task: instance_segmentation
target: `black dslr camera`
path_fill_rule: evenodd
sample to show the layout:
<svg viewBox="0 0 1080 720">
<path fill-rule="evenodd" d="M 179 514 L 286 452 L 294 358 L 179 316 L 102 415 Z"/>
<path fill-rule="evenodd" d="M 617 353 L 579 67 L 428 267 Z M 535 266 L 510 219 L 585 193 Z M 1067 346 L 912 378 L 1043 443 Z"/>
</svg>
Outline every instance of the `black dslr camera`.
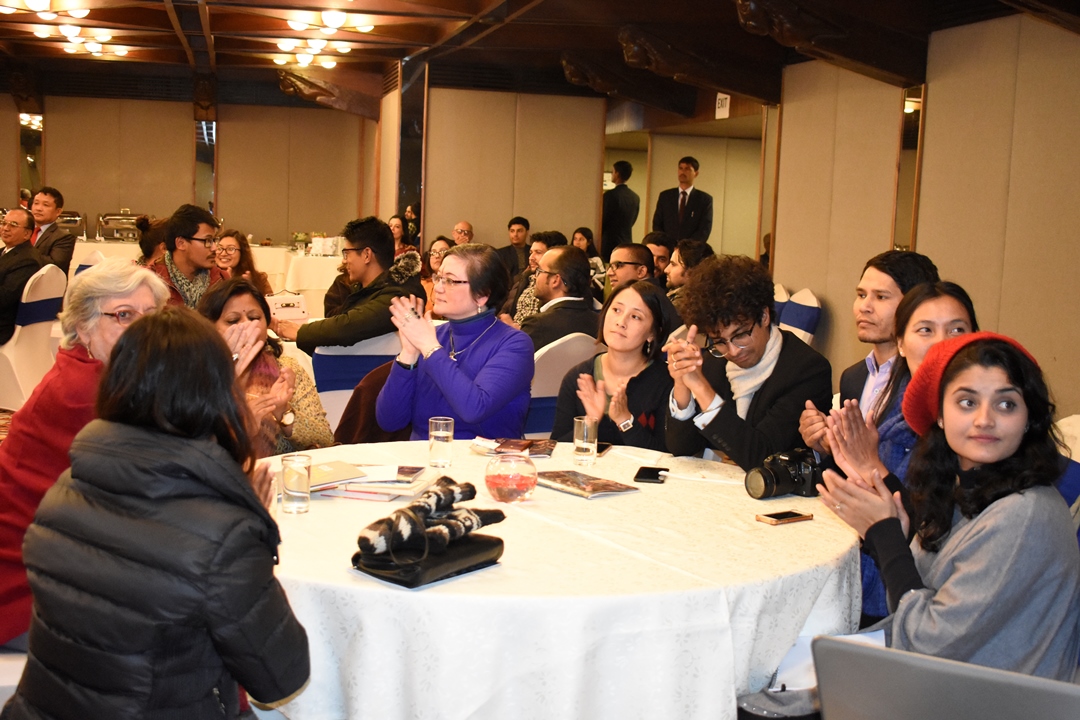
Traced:
<svg viewBox="0 0 1080 720">
<path fill-rule="evenodd" d="M 789 494 L 794 494 L 806 497 L 818 496 L 816 485 L 822 482 L 821 470 L 812 450 L 798 448 L 788 452 L 775 453 L 764 460 L 763 467 L 754 468 L 747 472 L 745 479 L 745 486 L 749 495 L 757 500 Z"/>
</svg>

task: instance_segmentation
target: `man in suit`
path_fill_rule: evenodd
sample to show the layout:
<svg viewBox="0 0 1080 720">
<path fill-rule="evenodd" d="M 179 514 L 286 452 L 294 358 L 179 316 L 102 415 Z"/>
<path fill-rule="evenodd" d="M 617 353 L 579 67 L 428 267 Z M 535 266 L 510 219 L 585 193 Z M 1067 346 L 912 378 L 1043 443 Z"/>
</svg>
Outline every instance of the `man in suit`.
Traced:
<svg viewBox="0 0 1080 720">
<path fill-rule="evenodd" d="M 529 222 L 525 217 L 517 216 L 508 221 L 508 230 L 510 245 L 495 250 L 508 270 L 510 278 L 514 278 L 528 266 L 528 250 Z"/>
<path fill-rule="evenodd" d="M 938 269 L 927 256 L 915 252 L 890 250 L 873 257 L 867 262 L 857 287 L 853 310 L 859 341 L 873 346 L 866 358 L 845 369 L 840 378 L 840 403 L 850 399 L 858 400 L 864 419 L 873 411 L 875 402 L 887 385 L 897 354 L 897 346 L 894 316 L 902 297 L 917 284 L 939 281 Z M 805 445 L 821 453 L 830 453 L 825 434 L 825 414 L 818 409 L 807 406 L 800 419 L 800 433 Z"/>
<path fill-rule="evenodd" d="M 62 195 L 57 189 L 46 186 L 37 191 L 33 198 L 30 208 L 36 227 L 30 241 L 46 263 L 57 265 L 67 276 L 76 241 L 74 236 L 58 226 L 56 222 L 64 207 L 64 200 Z"/>
<path fill-rule="evenodd" d="M 795 448 L 800 443 L 799 416 L 808 400 L 823 412 L 831 405 L 831 369 L 829 361 L 792 334 L 773 325 L 773 283 L 768 271 L 756 261 L 744 256 L 713 256 L 701 261 L 685 285 L 680 308 L 691 329 L 685 339 L 667 343 L 669 372 L 674 380 L 666 429 L 667 449 L 676 456 L 693 455 L 708 449 L 724 453 L 746 471 L 759 466 L 770 454 Z M 704 351 L 693 342 L 701 332 L 707 339 Z"/>
<path fill-rule="evenodd" d="M 699 171 L 699 163 L 695 158 L 688 156 L 680 159 L 678 167 L 679 187 L 666 190 L 660 193 L 652 223 L 652 230 L 664 232 L 673 245 L 682 239 L 708 240 L 711 233 L 713 218 L 713 198 L 709 194 L 694 188 L 694 183 Z"/>
<path fill-rule="evenodd" d="M 603 209 L 601 231 L 601 257 L 605 264 L 610 261 L 610 255 L 617 245 L 632 243 L 632 230 L 639 214 L 640 202 L 639 196 L 625 184 L 630 179 L 633 169 L 631 163 L 624 161 L 614 162 L 612 173 L 612 182 L 617 186 L 603 194 Z"/>
<path fill-rule="evenodd" d="M 3 242 L 3 252 L 0 256 L 0 345 L 9 341 L 14 332 L 16 315 L 23 291 L 28 280 L 45 264 L 42 258 L 30 241 L 34 226 L 34 221 L 30 213 L 23 208 L 15 208 L 7 213 L 0 228 L 0 238 Z"/>
<path fill-rule="evenodd" d="M 588 257 L 581 249 L 569 245 L 550 249 L 541 257 L 536 274 L 535 295 L 542 304 L 538 313 L 527 318 L 521 323 L 521 330 L 531 337 L 535 351 L 567 335 L 575 333 L 585 333 L 595 337 L 598 330 L 598 314 L 594 309 L 589 287 L 591 275 Z"/>
</svg>

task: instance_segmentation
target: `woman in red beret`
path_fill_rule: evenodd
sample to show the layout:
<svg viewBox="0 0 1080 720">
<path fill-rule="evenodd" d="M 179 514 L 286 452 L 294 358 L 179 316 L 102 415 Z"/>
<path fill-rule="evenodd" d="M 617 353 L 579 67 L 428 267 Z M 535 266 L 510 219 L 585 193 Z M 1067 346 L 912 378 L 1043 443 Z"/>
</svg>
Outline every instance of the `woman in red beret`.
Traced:
<svg viewBox="0 0 1080 720">
<path fill-rule="evenodd" d="M 907 507 L 875 470 L 869 478 L 861 476 L 834 443 L 836 462 L 848 477 L 827 470 L 819 489 L 824 503 L 864 537 L 864 549 L 876 559 L 886 586 L 890 616 L 882 624 L 890 647 L 1066 681 L 1074 676 L 1080 644 L 1080 558 L 1069 510 L 1054 485 L 1060 474 L 1058 437 L 1053 423 L 1054 407 L 1037 362 L 1018 342 L 1003 336 L 981 331 L 932 346 L 905 392 L 902 413 L 919 437 L 907 475 L 911 507 Z"/>
</svg>

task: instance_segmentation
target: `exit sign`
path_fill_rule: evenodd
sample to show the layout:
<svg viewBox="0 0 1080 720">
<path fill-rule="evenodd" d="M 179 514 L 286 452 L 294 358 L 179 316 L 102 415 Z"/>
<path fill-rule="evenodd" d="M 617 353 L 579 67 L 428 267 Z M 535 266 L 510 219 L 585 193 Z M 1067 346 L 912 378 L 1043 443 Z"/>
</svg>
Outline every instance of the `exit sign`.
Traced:
<svg viewBox="0 0 1080 720">
<path fill-rule="evenodd" d="M 725 119 L 729 117 L 730 111 L 730 103 L 731 97 L 730 95 L 718 93 L 716 98 L 715 119 Z"/>
</svg>

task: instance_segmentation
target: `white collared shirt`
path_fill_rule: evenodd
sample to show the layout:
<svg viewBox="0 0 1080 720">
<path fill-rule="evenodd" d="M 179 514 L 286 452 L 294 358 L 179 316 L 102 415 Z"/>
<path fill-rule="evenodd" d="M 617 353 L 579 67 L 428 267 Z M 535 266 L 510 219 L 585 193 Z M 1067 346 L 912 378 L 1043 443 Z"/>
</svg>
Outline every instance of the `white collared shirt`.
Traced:
<svg viewBox="0 0 1080 720">
<path fill-rule="evenodd" d="M 565 296 L 555 298 L 549 301 L 540 307 L 538 312 L 543 312 L 561 302 L 565 301 L 582 300 L 583 298 L 579 297 Z"/>
</svg>

